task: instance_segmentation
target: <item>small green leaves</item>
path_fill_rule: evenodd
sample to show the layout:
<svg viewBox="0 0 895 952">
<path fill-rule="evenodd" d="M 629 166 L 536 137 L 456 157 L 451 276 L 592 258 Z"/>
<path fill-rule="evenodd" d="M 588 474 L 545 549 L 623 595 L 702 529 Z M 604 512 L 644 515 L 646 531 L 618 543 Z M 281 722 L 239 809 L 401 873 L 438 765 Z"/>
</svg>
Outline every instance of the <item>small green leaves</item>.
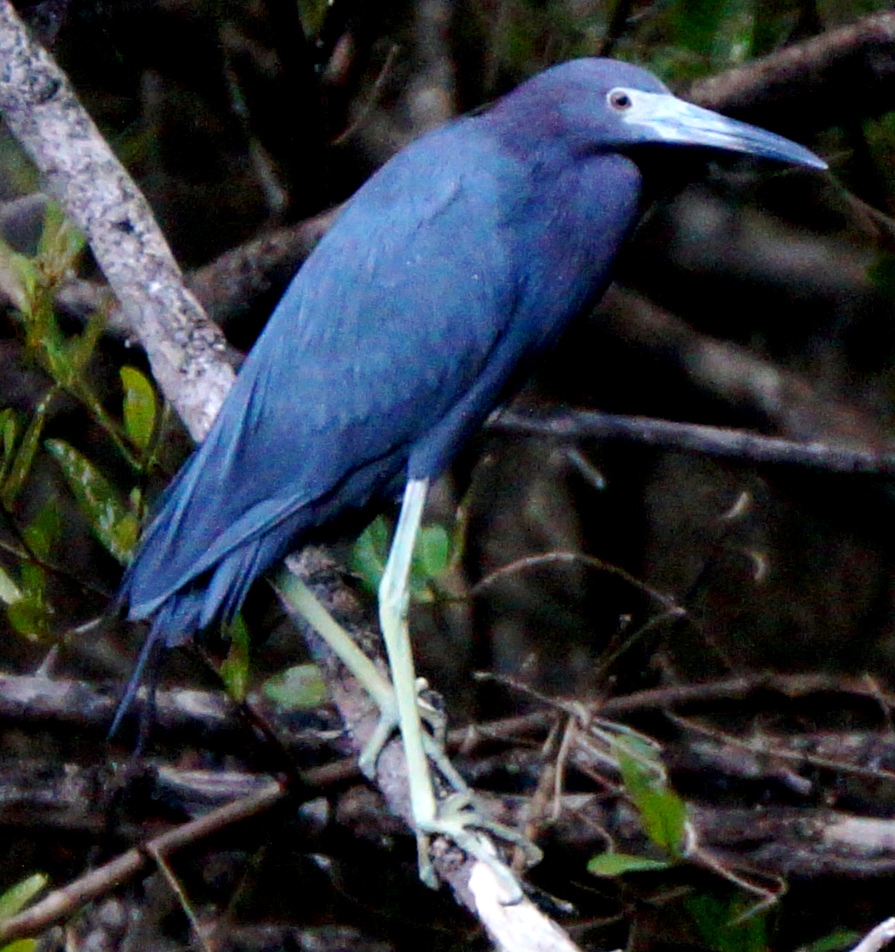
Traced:
<svg viewBox="0 0 895 952">
<path fill-rule="evenodd" d="M 58 439 L 46 441 L 46 448 L 60 465 L 81 510 L 86 517 L 94 534 L 107 550 L 122 564 L 127 564 L 133 552 L 139 533 L 139 525 L 136 518 L 121 501 L 115 489 L 91 462 L 67 442 Z"/>
<path fill-rule="evenodd" d="M 681 859 L 686 830 L 687 810 L 686 805 L 666 783 L 663 776 L 650 765 L 626 752 L 620 752 L 619 764 L 626 792 L 639 812 L 649 840 L 673 860 Z"/>
<path fill-rule="evenodd" d="M 596 856 L 589 861 L 588 870 L 596 876 L 615 877 L 634 872 L 657 871 L 669 868 L 683 858 L 686 839 L 688 814 L 686 804 L 668 785 L 664 768 L 655 749 L 634 735 L 619 736 L 613 742 L 625 793 L 639 813 L 647 837 L 665 858 L 660 859 L 610 852 Z"/>
<path fill-rule="evenodd" d="M 155 391 L 151 383 L 143 373 L 134 367 L 128 366 L 120 368 L 120 376 L 124 390 L 123 413 L 125 430 L 129 438 L 137 449 L 142 452 L 146 451 L 152 439 L 155 430 L 157 411 Z"/>
<path fill-rule="evenodd" d="M 140 531 L 137 515 L 142 509 L 142 478 L 153 463 L 149 451 L 157 424 L 156 398 L 151 384 L 141 372 L 131 367 L 122 371 L 124 398 L 120 420 L 110 413 L 91 385 L 90 365 L 107 320 L 102 308 L 90 316 L 78 334 L 61 327 L 54 308 L 55 295 L 61 282 L 70 275 L 84 246 L 84 240 L 52 202 L 46 207 L 44 225 L 36 254 L 29 258 L 0 243 L 0 287 L 17 303 L 26 355 L 50 380 L 42 396 L 28 415 L 10 408 L 0 408 L 0 508 L 21 539 L 5 546 L 4 564 L 0 569 L 0 601 L 14 630 L 28 639 L 49 639 L 56 622 L 49 579 L 64 560 L 59 557 L 60 511 L 70 511 L 57 501 L 48 504 L 29 525 L 18 528 L 30 507 L 22 502 L 44 448 L 59 465 L 90 530 L 116 560 L 128 563 Z M 82 452 L 66 440 L 44 438 L 60 395 L 75 399 L 141 481 L 118 490 Z"/>
<path fill-rule="evenodd" d="M 62 278 L 66 277 L 85 247 L 85 238 L 65 216 L 59 206 L 53 202 L 48 202 L 45 213 L 43 230 L 38 245 L 38 257 L 46 282 L 51 285 L 57 284 Z"/>
<path fill-rule="evenodd" d="M 689 897 L 685 901 L 685 905 L 697 928 L 706 948 L 715 952 L 765 952 L 768 948 L 767 915 L 758 914 L 750 916 L 748 908 L 741 897 L 726 899 L 703 893 Z"/>
<path fill-rule="evenodd" d="M 353 546 L 350 559 L 350 567 L 359 577 L 368 591 L 375 593 L 381 580 L 388 552 L 390 534 L 387 522 L 384 517 L 378 516 L 366 527 Z"/>
<path fill-rule="evenodd" d="M 11 918 L 22 910 L 48 883 L 48 876 L 38 873 L 30 876 L 13 886 L 0 896 L 0 923 Z M 2 947 L 1 952 L 34 952 L 39 947 L 36 939 L 27 938 L 15 941 Z"/>
<path fill-rule="evenodd" d="M 618 877 L 629 873 L 659 871 L 667 869 L 673 864 L 669 861 L 655 860 L 630 854 L 616 853 L 605 853 L 594 857 L 588 862 L 587 869 L 591 874 L 604 877 Z"/>
<path fill-rule="evenodd" d="M 450 566 L 455 547 L 447 530 L 438 524 L 421 527 L 416 543 L 411 569 L 411 597 L 418 602 L 431 602 L 435 597 L 434 583 Z M 376 593 L 384 571 L 391 539 L 388 521 L 382 516 L 378 516 L 363 532 L 353 547 L 350 561 L 351 567 L 371 593 Z"/>
<path fill-rule="evenodd" d="M 450 567 L 451 553 L 451 541 L 447 530 L 438 524 L 421 527 L 414 552 L 411 574 L 411 587 L 414 597 L 420 601 L 431 601 L 434 596 L 430 583 L 444 573 Z"/>
<path fill-rule="evenodd" d="M 10 623 L 18 633 L 29 639 L 46 639 L 50 635 L 53 610 L 47 599 L 47 573 L 41 563 L 50 559 L 59 539 L 61 527 L 58 511 L 53 503 L 49 503 L 40 510 L 37 516 L 22 532 L 22 538 L 34 560 L 22 561 L 17 586 L 21 597 L 7 603 L 7 616 Z"/>
<path fill-rule="evenodd" d="M 35 408 L 27 428 L 13 454 L 12 449 L 16 426 L 14 418 L 11 424 L 7 422 L 6 426 L 12 431 L 9 442 L 10 450 L 9 456 L 4 458 L 4 480 L 0 492 L 0 501 L 5 508 L 10 508 L 17 498 L 31 469 L 51 404 L 56 394 L 54 387 L 44 397 Z M 4 434 L 4 449 L 8 443 Z"/>
<path fill-rule="evenodd" d="M 53 502 L 48 502 L 40 511 L 37 516 L 25 529 L 22 534 L 24 539 L 30 550 L 38 559 L 45 560 L 50 558 L 54 549 L 58 542 L 61 530 L 61 524 L 58 510 Z"/>
<path fill-rule="evenodd" d="M 224 634 L 230 641 L 230 647 L 227 657 L 220 666 L 219 673 L 231 698 L 237 702 L 243 702 L 247 696 L 250 670 L 250 641 L 249 634 L 241 615 L 237 614 L 231 622 L 226 627 Z"/>
<path fill-rule="evenodd" d="M 313 709 L 326 702 L 328 695 L 325 682 L 318 667 L 312 663 L 290 667 L 268 679 L 263 686 L 263 694 L 284 713 Z"/>
</svg>

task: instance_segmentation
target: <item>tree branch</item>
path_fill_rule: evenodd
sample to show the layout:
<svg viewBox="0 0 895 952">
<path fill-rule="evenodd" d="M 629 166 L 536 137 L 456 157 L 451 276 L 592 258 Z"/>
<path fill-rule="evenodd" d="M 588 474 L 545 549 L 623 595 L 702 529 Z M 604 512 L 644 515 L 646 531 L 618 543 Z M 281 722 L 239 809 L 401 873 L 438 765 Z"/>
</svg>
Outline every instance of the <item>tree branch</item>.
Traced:
<svg viewBox="0 0 895 952">
<path fill-rule="evenodd" d="M 809 40 L 786 47 L 762 58 L 695 83 L 686 97 L 706 108 L 745 115 L 761 112 L 762 116 L 779 115 L 779 121 L 768 120 L 774 126 L 785 117 L 786 126 L 801 128 L 826 127 L 841 121 L 882 114 L 890 110 L 895 79 L 895 13 L 887 11 L 866 16 L 852 24 L 827 31 Z"/>
<path fill-rule="evenodd" d="M 881 453 L 841 448 L 818 442 L 803 442 L 762 436 L 737 429 L 572 409 L 564 407 L 531 407 L 500 412 L 489 421 L 489 429 L 508 433 L 547 437 L 563 442 L 590 439 L 620 439 L 645 445 L 721 458 L 732 458 L 759 464 L 770 463 L 796 465 L 840 473 L 858 473 L 895 476 L 895 454 L 891 450 Z"/>
<path fill-rule="evenodd" d="M 0 112 L 9 129 L 36 165 L 48 190 L 75 224 L 84 232 L 97 260 L 146 349 L 156 379 L 195 439 L 203 438 L 233 380 L 233 371 L 223 359 L 225 340 L 184 285 L 180 271 L 146 201 L 79 102 L 66 77 L 51 58 L 30 35 L 8 0 L 0 0 Z"/>
</svg>

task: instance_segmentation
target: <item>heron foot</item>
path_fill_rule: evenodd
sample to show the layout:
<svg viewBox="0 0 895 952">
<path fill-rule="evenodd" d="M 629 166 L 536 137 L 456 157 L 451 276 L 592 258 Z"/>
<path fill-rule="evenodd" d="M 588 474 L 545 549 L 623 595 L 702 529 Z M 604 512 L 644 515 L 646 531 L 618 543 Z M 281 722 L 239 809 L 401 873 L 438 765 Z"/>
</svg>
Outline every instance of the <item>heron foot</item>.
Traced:
<svg viewBox="0 0 895 952">
<path fill-rule="evenodd" d="M 535 865 L 542 857 L 542 851 L 520 832 L 489 817 L 475 794 L 454 766 L 445 750 L 446 719 L 441 711 L 426 701 L 423 693 L 429 685 L 421 677 L 417 682 L 417 706 L 421 719 L 428 729 L 422 732 L 422 743 L 426 758 L 433 766 L 450 792 L 442 798 L 433 801 L 433 808 L 413 817 L 417 843 L 419 874 L 422 881 L 433 889 L 438 887 L 438 879 L 431 861 L 431 838 L 445 836 L 466 853 L 490 866 L 505 885 L 509 894 L 517 901 L 522 896 L 521 887 L 516 876 L 496 854 L 492 845 L 481 833 L 487 833 L 522 850 L 526 866 Z M 381 706 L 377 726 L 361 752 L 358 762 L 359 769 L 369 779 L 375 779 L 376 767 L 381 751 L 399 727 L 397 703 L 393 699 Z"/>
<path fill-rule="evenodd" d="M 451 794 L 437 802 L 435 816 L 415 818 L 420 879 L 426 884 L 436 888 L 438 881 L 431 861 L 431 838 L 443 835 L 469 855 L 489 866 L 502 882 L 507 891 L 510 904 L 522 900 L 523 892 L 517 876 L 499 857 L 489 839 L 481 834 L 486 833 L 520 848 L 523 852 L 527 866 L 536 864 L 542 857 L 542 851 L 519 831 L 489 817 L 477 801 L 475 794 L 464 782 L 462 791 Z"/>
</svg>

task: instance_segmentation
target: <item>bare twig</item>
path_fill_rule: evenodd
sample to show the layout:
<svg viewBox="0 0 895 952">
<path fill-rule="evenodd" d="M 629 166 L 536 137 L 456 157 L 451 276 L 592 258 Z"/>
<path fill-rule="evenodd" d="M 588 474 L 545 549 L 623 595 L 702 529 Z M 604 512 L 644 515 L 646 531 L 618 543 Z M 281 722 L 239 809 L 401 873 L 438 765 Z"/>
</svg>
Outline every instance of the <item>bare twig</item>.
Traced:
<svg viewBox="0 0 895 952">
<path fill-rule="evenodd" d="M 497 431 L 550 437 L 562 441 L 590 439 L 621 439 L 646 445 L 762 464 L 769 463 L 795 465 L 841 473 L 859 473 L 890 476 L 895 474 L 895 452 L 881 453 L 844 449 L 819 442 L 808 443 L 762 436 L 737 429 L 718 427 L 555 407 L 538 407 L 500 412 L 489 423 L 489 427 Z"/>
</svg>

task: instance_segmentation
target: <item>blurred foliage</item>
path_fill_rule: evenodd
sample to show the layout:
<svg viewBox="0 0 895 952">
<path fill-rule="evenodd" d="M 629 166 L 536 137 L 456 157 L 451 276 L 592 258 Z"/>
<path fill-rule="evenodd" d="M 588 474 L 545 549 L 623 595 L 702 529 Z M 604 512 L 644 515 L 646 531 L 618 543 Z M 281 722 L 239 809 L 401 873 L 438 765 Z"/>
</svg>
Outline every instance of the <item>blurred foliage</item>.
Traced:
<svg viewBox="0 0 895 952">
<path fill-rule="evenodd" d="M 262 689 L 265 696 L 284 714 L 302 710 L 311 710 L 324 704 L 328 697 L 327 687 L 319 668 L 313 664 L 305 664 L 291 667 L 276 674 L 265 682 Z"/>
<path fill-rule="evenodd" d="M 769 948 L 767 913 L 751 914 L 742 897 L 726 899 L 704 893 L 686 898 L 685 905 L 697 928 L 706 949 L 716 952 L 762 952 Z"/>
<path fill-rule="evenodd" d="M 120 368 L 124 397 L 121 423 L 109 413 L 91 384 L 92 363 L 106 323 L 103 314 L 94 313 L 79 332 L 64 331 L 55 312 L 54 297 L 61 282 L 73 271 L 84 248 L 84 240 L 50 202 L 34 257 L 25 255 L 0 242 L 0 284 L 15 304 L 23 338 L 24 356 L 45 374 L 47 385 L 28 416 L 10 407 L 0 408 L 0 504 L 6 525 L 13 530 L 13 540 L 0 546 L 6 564 L 0 566 L 0 595 L 13 629 L 26 638 L 48 640 L 55 631 L 55 610 L 48 588 L 50 576 L 66 564 L 61 548 L 62 522 L 59 499 L 47 499 L 23 524 L 23 500 L 41 453 L 45 451 L 61 470 L 86 527 L 119 564 L 127 564 L 138 537 L 143 504 L 139 483 L 153 463 L 153 441 L 157 417 L 154 389 L 143 373 L 133 367 Z M 85 453 L 67 439 L 43 439 L 47 423 L 63 395 L 78 402 L 96 423 L 134 476 L 127 498 Z"/>
<path fill-rule="evenodd" d="M 243 702 L 248 694 L 250 669 L 250 638 L 248 630 L 241 615 L 237 614 L 225 628 L 224 635 L 229 640 L 230 646 L 227 657 L 220 665 L 219 674 L 230 696 L 237 702 Z"/>
<path fill-rule="evenodd" d="M 861 934 L 853 930 L 843 930 L 832 932 L 814 941 L 799 947 L 798 952 L 837 952 L 841 950 L 851 949 L 855 947 L 861 938 Z"/>
</svg>

